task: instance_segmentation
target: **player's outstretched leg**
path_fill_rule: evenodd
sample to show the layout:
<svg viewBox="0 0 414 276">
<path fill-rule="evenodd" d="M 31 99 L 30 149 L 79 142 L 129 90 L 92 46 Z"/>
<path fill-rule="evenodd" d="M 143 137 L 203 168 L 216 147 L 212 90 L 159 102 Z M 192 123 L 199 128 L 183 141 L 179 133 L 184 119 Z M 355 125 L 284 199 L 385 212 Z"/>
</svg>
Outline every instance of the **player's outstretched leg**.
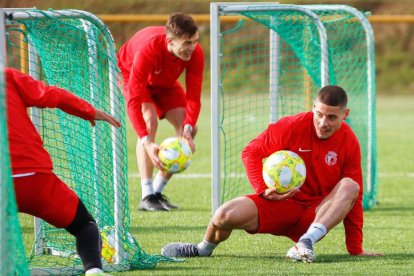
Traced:
<svg viewBox="0 0 414 276">
<path fill-rule="evenodd" d="M 299 241 L 293 247 L 289 249 L 286 256 L 288 258 L 293 261 L 302 261 L 306 263 L 310 263 L 314 261 L 316 258 L 315 252 L 314 254 L 313 249 L 312 243 L 310 239 L 303 239 Z"/>
<path fill-rule="evenodd" d="M 161 249 L 161 253 L 163 256 L 170 257 L 206 257 L 211 255 L 211 251 L 208 255 L 201 254 L 196 244 L 188 243 L 183 243 L 177 242 L 175 243 L 171 243 L 166 245 Z"/>
</svg>

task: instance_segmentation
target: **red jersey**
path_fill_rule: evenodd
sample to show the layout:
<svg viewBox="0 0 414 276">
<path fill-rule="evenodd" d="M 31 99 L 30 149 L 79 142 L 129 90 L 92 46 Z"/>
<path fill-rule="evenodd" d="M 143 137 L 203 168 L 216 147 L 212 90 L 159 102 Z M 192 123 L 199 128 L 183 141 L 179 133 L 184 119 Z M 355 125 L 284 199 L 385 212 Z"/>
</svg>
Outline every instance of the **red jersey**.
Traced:
<svg viewBox="0 0 414 276">
<path fill-rule="evenodd" d="M 362 199 L 363 189 L 360 146 L 356 136 L 347 123 L 343 122 L 339 130 L 327 139 L 319 139 L 314 128 L 312 111 L 282 118 L 277 122 L 272 124 L 263 132 L 246 146 L 242 153 L 242 158 L 249 181 L 257 194 L 261 194 L 267 188 L 262 176 L 262 163 L 264 158 L 279 150 L 289 150 L 295 152 L 304 160 L 307 171 L 307 177 L 299 192 L 291 200 L 308 203 L 321 199 L 327 196 L 342 178 L 348 177 L 360 184 L 360 193 L 353 207 L 344 220 L 347 250 L 352 255 L 361 253 L 363 236 L 362 230 L 363 224 L 363 214 Z"/>
<path fill-rule="evenodd" d="M 159 26 L 145 28 L 139 31 L 127 42 L 121 47 L 118 53 L 118 64 L 124 78 L 124 95 L 126 102 L 128 115 L 135 130 L 140 138 L 148 135 L 146 125 L 142 113 L 143 93 L 150 93 L 149 87 L 164 88 L 168 88 L 173 87 L 184 70 L 186 70 L 186 114 L 183 125 L 189 124 L 194 128 L 198 119 L 201 107 L 200 99 L 201 95 L 202 78 L 204 66 L 204 54 L 199 42 L 197 45 L 189 61 L 182 60 L 168 51 L 165 27 Z"/>
<path fill-rule="evenodd" d="M 14 69 L 6 68 L 6 96 L 7 124 L 11 163 L 13 174 L 19 174 L 33 172 L 51 172 L 53 168 L 52 162 L 50 156 L 43 146 L 43 142 L 28 115 L 27 108 L 33 106 L 41 108 L 52 108 L 56 107 L 64 111 L 69 114 L 77 116 L 86 120 L 92 120 L 96 112 L 93 106 L 69 92 L 63 89 L 53 86 L 47 86 L 40 81 L 34 80 L 33 78 Z"/>
</svg>

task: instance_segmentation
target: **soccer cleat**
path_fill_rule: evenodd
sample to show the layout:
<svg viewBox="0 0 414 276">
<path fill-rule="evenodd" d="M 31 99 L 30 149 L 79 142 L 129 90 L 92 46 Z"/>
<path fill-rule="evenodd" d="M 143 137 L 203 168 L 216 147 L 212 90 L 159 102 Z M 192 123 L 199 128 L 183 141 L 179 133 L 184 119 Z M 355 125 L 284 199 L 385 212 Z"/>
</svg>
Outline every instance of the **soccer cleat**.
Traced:
<svg viewBox="0 0 414 276">
<path fill-rule="evenodd" d="M 148 211 L 167 211 L 170 210 L 166 208 L 161 204 L 156 196 L 157 195 L 151 194 L 142 199 L 139 206 L 139 210 Z"/>
<path fill-rule="evenodd" d="M 198 257 L 199 255 L 198 249 L 196 244 L 188 243 L 182 243 L 178 242 L 176 243 L 171 243 L 166 245 L 161 249 L 161 253 L 163 256 L 170 257 Z"/>
<path fill-rule="evenodd" d="M 312 244 L 310 240 L 308 239 L 303 239 L 296 243 L 296 245 L 289 249 L 287 253 L 287 257 L 291 260 L 293 261 L 297 261 L 301 260 L 302 262 L 309 263 L 313 262 L 316 258 L 316 256 L 313 250 Z"/>
<path fill-rule="evenodd" d="M 292 261 L 301 261 L 301 258 L 299 254 L 296 246 L 292 246 L 294 247 L 291 247 L 288 251 L 286 255 L 286 257 Z"/>
<path fill-rule="evenodd" d="M 173 204 L 169 202 L 167 197 L 164 195 L 160 193 L 155 193 L 155 195 L 158 201 L 165 209 L 169 210 L 173 209 L 177 209 L 178 207 L 178 206 Z"/>
</svg>

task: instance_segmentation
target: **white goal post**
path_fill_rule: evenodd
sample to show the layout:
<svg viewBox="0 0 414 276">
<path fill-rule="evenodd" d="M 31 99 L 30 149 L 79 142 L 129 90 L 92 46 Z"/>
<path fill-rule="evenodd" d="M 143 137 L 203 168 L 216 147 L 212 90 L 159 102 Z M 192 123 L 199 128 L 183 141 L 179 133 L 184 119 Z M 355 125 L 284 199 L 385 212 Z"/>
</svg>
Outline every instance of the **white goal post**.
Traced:
<svg viewBox="0 0 414 276">
<path fill-rule="evenodd" d="M 252 191 L 245 176 L 240 157 L 242 147 L 270 123 L 283 116 L 302 111 L 308 110 L 310 98 L 323 86 L 329 84 L 338 84 L 351 93 L 351 109 L 358 109 L 357 114 L 350 123 L 361 141 L 363 151 L 364 193 L 364 207 L 369 208 L 375 205 L 377 188 L 376 161 L 375 96 L 375 70 L 374 41 L 372 29 L 365 15 L 352 7 L 341 5 L 291 5 L 272 3 L 235 3 L 211 3 L 210 8 L 211 52 L 211 129 L 212 208 L 213 213 L 225 201 Z M 253 94 L 257 88 L 251 79 L 251 75 L 259 75 L 262 69 L 263 75 L 256 78 L 263 78 L 263 87 L 267 86 L 268 100 L 260 107 L 246 115 L 241 113 L 244 107 L 239 106 L 241 101 L 246 101 L 245 105 L 250 105 L 258 99 L 248 99 L 235 91 L 251 90 Z M 289 70 L 296 74 L 286 63 L 288 53 L 296 66 L 306 73 L 297 74 L 297 79 L 287 77 Z M 288 95 L 289 81 L 292 87 L 303 82 L 303 96 Z M 303 45 L 294 45 L 288 36 L 289 32 L 288 28 L 292 28 L 293 36 L 302 34 Z M 286 97 L 292 97 L 292 101 L 307 102 L 306 104 L 287 110 Z M 353 69 L 356 76 L 345 73 L 346 68 L 353 68 L 352 63 L 358 59 L 363 60 L 357 70 Z M 239 16 L 241 21 L 232 25 L 223 20 L 227 16 Z M 237 124 L 240 130 L 248 129 L 248 133 L 233 134 L 232 124 Z M 254 119 L 253 126 L 241 122 L 243 117 Z M 317 70 L 312 70 L 309 64 L 315 60 L 320 61 Z M 256 120 L 261 114 L 266 112 L 268 120 Z M 341 38 L 335 31 L 340 28 L 346 30 Z M 249 29 L 253 24 L 260 26 L 257 30 Z M 353 98 L 362 98 L 360 102 L 352 102 Z M 359 122 L 362 117 L 366 117 L 366 123 Z M 253 56 L 261 62 L 253 63 Z M 358 40 L 352 41 L 355 36 Z"/>
</svg>

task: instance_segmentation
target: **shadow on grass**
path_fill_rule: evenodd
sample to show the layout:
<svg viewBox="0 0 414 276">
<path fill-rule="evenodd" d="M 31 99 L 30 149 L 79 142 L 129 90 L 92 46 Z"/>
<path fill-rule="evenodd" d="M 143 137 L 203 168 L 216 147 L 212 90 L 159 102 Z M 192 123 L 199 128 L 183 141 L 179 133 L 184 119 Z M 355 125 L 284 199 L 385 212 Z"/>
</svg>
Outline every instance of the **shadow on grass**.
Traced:
<svg viewBox="0 0 414 276">
<path fill-rule="evenodd" d="M 153 233 L 159 231 L 159 233 L 172 232 L 176 233 L 178 231 L 188 232 L 189 231 L 204 231 L 206 230 L 206 226 L 189 226 L 185 225 L 183 226 L 166 226 L 162 225 L 160 226 L 151 226 L 145 227 L 147 226 L 131 227 L 130 230 L 131 232 L 148 233 Z"/>
<path fill-rule="evenodd" d="M 379 260 L 384 261 L 414 261 L 414 254 L 408 254 L 404 253 L 398 254 L 393 254 L 387 254 L 384 256 L 379 257 L 359 256 L 352 256 L 341 254 L 323 254 L 317 255 L 316 263 L 330 263 L 353 262 L 378 262 Z M 261 255 L 241 255 L 236 253 L 234 254 L 218 254 L 211 256 L 217 258 L 233 258 L 249 260 L 255 260 L 259 261 L 264 259 L 289 262 L 293 262 L 282 255 L 265 256 Z"/>
<path fill-rule="evenodd" d="M 411 260 L 411 262 L 414 258 L 414 254 L 409 253 L 411 254 L 402 253 L 398 254 L 394 253 L 395 254 L 384 254 L 386 255 L 380 257 L 358 256 L 351 256 L 338 254 L 326 255 L 319 255 L 318 258 L 318 262 L 323 263 L 347 262 L 372 262 L 370 261 L 377 262 L 378 260 L 385 261 L 396 261 L 400 260 L 402 261 L 407 260 Z"/>
<path fill-rule="evenodd" d="M 180 207 L 177 209 L 172 210 L 167 212 L 163 211 L 160 211 L 156 212 L 155 213 L 159 214 L 174 215 L 172 214 L 183 213 L 196 213 L 211 212 L 211 209 L 208 207 L 202 207 L 200 206 L 188 208 L 189 207 L 182 207 L 178 204 Z M 140 210 L 137 212 L 140 212 L 145 215 L 151 215 L 155 212 L 147 211 L 144 211 Z"/>
<path fill-rule="evenodd" d="M 189 272 L 200 269 L 205 269 L 205 267 L 198 267 L 193 265 L 193 263 L 190 267 L 187 262 L 187 265 L 186 262 L 181 262 L 183 263 L 174 263 L 170 265 L 166 263 L 162 263 L 162 265 L 158 265 L 154 270 L 154 271 L 159 272 L 165 272 L 168 274 L 167 272 L 171 272 L 176 271 L 182 272 L 189 271 Z"/>
<path fill-rule="evenodd" d="M 175 212 L 181 212 L 196 213 L 209 212 L 212 210 L 208 208 L 203 208 L 199 207 L 201 208 L 181 208 L 177 210 L 172 211 Z"/>
</svg>

